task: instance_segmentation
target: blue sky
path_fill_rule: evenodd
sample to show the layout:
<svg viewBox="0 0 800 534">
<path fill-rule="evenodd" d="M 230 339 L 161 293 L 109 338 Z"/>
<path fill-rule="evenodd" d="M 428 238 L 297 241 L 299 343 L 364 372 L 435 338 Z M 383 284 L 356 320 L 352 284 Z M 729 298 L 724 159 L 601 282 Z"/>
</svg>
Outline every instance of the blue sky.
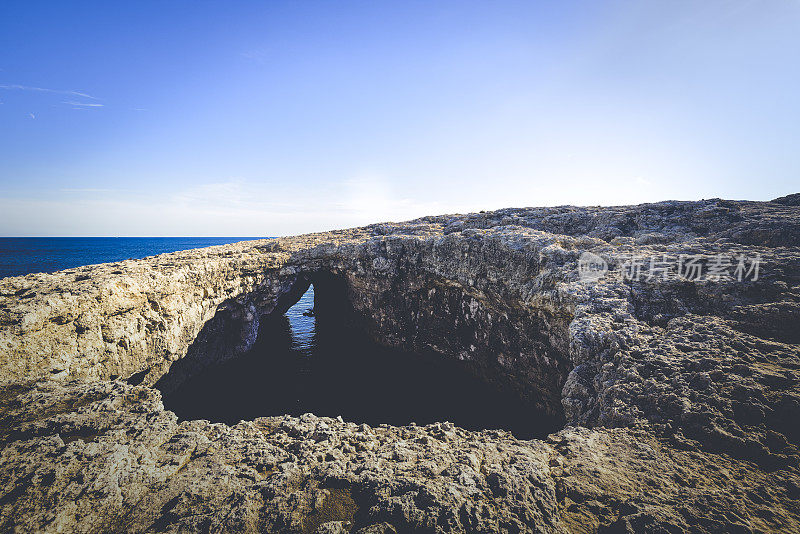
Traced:
<svg viewBox="0 0 800 534">
<path fill-rule="evenodd" d="M 716 197 L 765 200 L 800 190 L 800 3 L 796 0 L 730 1 L 528 2 L 323 2 L 5 2 L 0 9 L 0 235 L 283 235 L 420 216 L 514 206 L 614 204 Z"/>
</svg>

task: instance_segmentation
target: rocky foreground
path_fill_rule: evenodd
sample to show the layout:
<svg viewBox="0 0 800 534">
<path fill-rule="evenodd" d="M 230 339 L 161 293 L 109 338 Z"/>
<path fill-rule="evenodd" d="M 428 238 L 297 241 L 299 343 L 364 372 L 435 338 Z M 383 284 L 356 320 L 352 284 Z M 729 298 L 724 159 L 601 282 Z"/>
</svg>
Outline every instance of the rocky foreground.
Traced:
<svg viewBox="0 0 800 534">
<path fill-rule="evenodd" d="M 287 532 L 800 532 L 800 194 L 769 202 L 699 201 L 607 208 L 531 208 L 429 218 L 312 235 L 241 243 L 0 281 L 0 530 L 25 532 L 252 531 Z M 541 440 L 521 441 L 502 431 L 469 432 L 444 421 L 430 426 L 380 427 L 310 415 L 261 418 L 231 426 L 200 421 L 180 421 L 162 406 L 160 392 L 176 389 L 187 376 L 243 352 L 254 342 L 260 318 L 290 307 L 311 282 L 321 306 L 345 306 L 353 321 L 380 343 L 457 359 L 480 377 L 514 393 L 532 409 L 562 420 L 565 428 Z"/>
</svg>

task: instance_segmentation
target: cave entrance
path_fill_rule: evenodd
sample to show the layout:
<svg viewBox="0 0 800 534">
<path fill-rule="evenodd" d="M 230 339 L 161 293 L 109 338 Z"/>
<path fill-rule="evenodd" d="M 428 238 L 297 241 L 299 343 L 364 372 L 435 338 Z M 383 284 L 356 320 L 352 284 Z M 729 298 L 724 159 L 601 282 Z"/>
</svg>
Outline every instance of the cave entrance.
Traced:
<svg viewBox="0 0 800 534">
<path fill-rule="evenodd" d="M 561 428 L 563 421 L 542 414 L 517 398 L 476 377 L 461 362 L 434 354 L 417 354 L 380 346 L 370 339 L 349 306 L 344 282 L 331 274 L 317 274 L 298 282 L 288 298 L 272 315 L 262 317 L 256 342 L 250 350 L 238 357 L 212 366 L 189 378 L 175 391 L 164 397 L 165 406 L 183 419 L 206 419 L 230 424 L 262 416 L 311 413 L 331 417 L 342 416 L 345 420 L 373 425 L 388 424 L 401 426 L 413 422 L 419 425 L 447 421 L 471 430 L 505 429 L 521 439 L 542 437 Z"/>
</svg>

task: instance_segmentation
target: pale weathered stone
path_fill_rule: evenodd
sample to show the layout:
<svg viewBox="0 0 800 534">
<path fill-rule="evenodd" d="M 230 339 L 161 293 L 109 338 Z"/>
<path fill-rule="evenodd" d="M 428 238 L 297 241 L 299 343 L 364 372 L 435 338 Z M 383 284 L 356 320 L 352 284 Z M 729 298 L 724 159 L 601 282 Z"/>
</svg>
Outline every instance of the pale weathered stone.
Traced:
<svg viewBox="0 0 800 534">
<path fill-rule="evenodd" d="M 0 280 L 0 442 L 0 530 L 49 531 L 498 532 L 559 532 L 800 531 L 800 209 L 796 195 L 768 203 L 715 200 L 607 208 L 536 208 L 436 217 L 298 237 L 247 242 L 83 268 Z M 377 427 L 310 415 L 261 418 L 233 426 L 178 419 L 163 408 L 155 383 L 167 391 L 196 370 L 242 352 L 252 344 L 260 315 L 283 312 L 311 281 L 326 300 L 346 300 L 363 328 L 382 343 L 458 359 L 480 376 L 502 385 L 535 408 L 569 425 L 545 440 L 520 441 L 500 431 L 469 432 L 445 422 L 427 426 Z M 619 268 L 632 252 L 646 256 L 692 254 L 761 256 L 758 280 L 624 279 Z M 580 281 L 577 260 L 587 251 L 604 258 L 611 270 L 598 280 Z"/>
</svg>

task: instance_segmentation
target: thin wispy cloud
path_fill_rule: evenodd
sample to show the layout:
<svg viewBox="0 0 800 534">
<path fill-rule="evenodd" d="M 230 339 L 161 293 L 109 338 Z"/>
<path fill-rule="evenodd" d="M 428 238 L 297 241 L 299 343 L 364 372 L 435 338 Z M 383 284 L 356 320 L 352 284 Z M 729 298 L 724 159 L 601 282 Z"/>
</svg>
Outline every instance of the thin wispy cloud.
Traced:
<svg viewBox="0 0 800 534">
<path fill-rule="evenodd" d="M 111 192 L 124 192 L 128 190 L 124 189 L 104 188 L 62 188 L 58 191 L 62 192 L 73 193 L 88 193 Z"/>
<path fill-rule="evenodd" d="M 0 89 L 28 91 L 55 94 L 70 95 L 94 100 L 98 100 L 98 98 L 82 92 L 70 90 L 62 90 L 15 84 L 0 84 Z"/>
<path fill-rule="evenodd" d="M 12 190 L 0 192 L 0 235 L 21 232 L 14 224 L 30 213 L 42 214 L 29 220 L 25 231 L 32 235 L 59 234 L 80 235 L 87 221 L 107 235 L 191 235 L 288 235 L 338 228 L 354 227 L 376 222 L 410 220 L 427 214 L 461 211 L 435 202 L 401 198 L 385 176 L 376 172 L 333 181 L 310 190 L 302 183 L 271 181 L 256 182 L 236 178 L 175 188 L 169 187 L 144 191 L 134 188 L 80 187 L 65 187 L 39 191 L 34 195 Z M 379 203 L 380 211 L 357 204 L 362 201 Z"/>
<path fill-rule="evenodd" d="M 248 60 L 253 61 L 257 63 L 262 64 L 270 57 L 271 53 L 267 48 L 256 48 L 241 52 L 241 57 Z"/>
<path fill-rule="evenodd" d="M 83 92 L 72 90 L 64 90 L 18 84 L 0 84 L 0 90 L 25 92 L 46 95 L 58 95 L 62 97 L 70 97 L 60 102 L 61 104 L 69 106 L 75 110 L 97 109 L 106 106 L 99 102 L 97 97 Z M 31 119 L 37 118 L 33 113 L 28 113 Z"/>
<path fill-rule="evenodd" d="M 74 106 L 81 107 L 103 107 L 104 105 L 105 104 L 97 103 L 84 103 L 72 101 L 64 101 L 62 103 Z"/>
</svg>

